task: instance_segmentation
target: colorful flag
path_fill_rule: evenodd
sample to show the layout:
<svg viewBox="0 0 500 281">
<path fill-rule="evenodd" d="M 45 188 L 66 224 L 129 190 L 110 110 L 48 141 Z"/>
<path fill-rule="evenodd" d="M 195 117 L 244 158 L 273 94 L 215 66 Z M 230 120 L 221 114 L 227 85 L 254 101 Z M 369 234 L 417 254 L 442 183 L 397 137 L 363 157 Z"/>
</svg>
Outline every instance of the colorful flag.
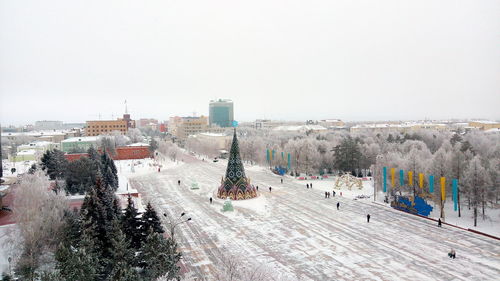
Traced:
<svg viewBox="0 0 500 281">
<path fill-rule="evenodd" d="M 454 211 L 457 211 L 458 209 L 458 181 L 457 179 L 453 179 L 452 182 L 452 188 L 454 207 Z"/>
<path fill-rule="evenodd" d="M 440 179 L 441 187 L 441 198 L 444 203 L 446 196 L 445 185 L 446 187 L 446 179 L 445 177 L 441 177 Z"/>
<path fill-rule="evenodd" d="M 422 188 L 423 188 L 424 176 L 424 174 L 423 173 L 419 173 L 419 187 Z"/>
<path fill-rule="evenodd" d="M 391 168 L 391 185 L 393 189 L 395 186 L 395 168 Z"/>
<path fill-rule="evenodd" d="M 431 175 L 429 177 L 429 192 L 432 193 L 434 192 L 434 177 L 435 176 Z"/>
<path fill-rule="evenodd" d="M 414 172 L 410 171 L 408 173 L 408 178 L 409 186 L 411 186 L 412 188 L 413 184 L 413 173 Z"/>
<path fill-rule="evenodd" d="M 383 167 L 383 192 L 385 193 L 387 190 L 387 181 L 386 183 L 387 177 L 387 167 Z"/>
<path fill-rule="evenodd" d="M 403 187 L 404 185 L 404 172 L 402 169 L 399 171 L 400 177 L 400 187 Z"/>
</svg>

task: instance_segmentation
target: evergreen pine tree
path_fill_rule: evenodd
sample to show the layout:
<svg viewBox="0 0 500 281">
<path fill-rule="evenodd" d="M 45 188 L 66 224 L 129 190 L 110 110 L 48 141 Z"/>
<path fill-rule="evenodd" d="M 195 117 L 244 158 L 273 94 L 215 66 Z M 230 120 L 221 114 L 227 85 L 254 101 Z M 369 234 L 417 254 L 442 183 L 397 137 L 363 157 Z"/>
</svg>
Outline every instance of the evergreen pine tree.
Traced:
<svg viewBox="0 0 500 281">
<path fill-rule="evenodd" d="M 45 152 L 41 159 L 42 170 L 46 171 L 47 175 L 49 176 L 51 180 L 55 180 L 56 178 L 60 179 L 64 178 L 65 173 L 68 162 L 64 156 L 64 152 L 59 150 L 55 149 L 53 150 L 49 150 Z"/>
<path fill-rule="evenodd" d="M 160 234 L 152 231 L 150 231 L 144 244 L 141 249 L 140 260 L 143 265 L 144 270 L 143 273 L 145 280 L 153 280 L 161 276 L 167 275 L 167 280 L 179 279 L 179 269 L 181 268 L 176 265 L 180 260 L 182 255 L 177 251 L 177 243 L 172 238 L 166 239 Z"/>
<path fill-rule="evenodd" d="M 128 197 L 128 203 L 124 213 L 122 217 L 122 229 L 125 234 L 130 241 L 131 247 L 135 249 L 140 249 L 141 243 L 141 232 L 140 228 L 142 223 L 138 217 L 139 214 L 137 210 L 134 206 L 134 203 L 130 195 Z"/>
<path fill-rule="evenodd" d="M 129 241 L 126 236 L 121 230 L 118 226 L 118 223 L 114 223 L 114 228 L 112 242 L 112 250 L 111 254 L 112 264 L 112 269 L 110 273 L 109 279 L 115 281 L 135 281 L 139 280 L 139 276 L 134 268 L 134 250 L 130 249 L 130 245 Z"/>
<path fill-rule="evenodd" d="M 35 162 L 30 168 L 28 172 L 30 174 L 34 174 L 36 172 L 37 168 L 37 164 Z"/>
<path fill-rule="evenodd" d="M 99 280 L 99 275 L 101 266 L 99 263 L 99 254 L 93 242 L 92 231 L 84 233 L 78 246 L 73 245 L 62 242 L 56 252 L 55 255 L 57 262 L 56 267 L 63 278 L 63 280 L 70 281 L 91 280 Z"/>
<path fill-rule="evenodd" d="M 101 172 L 103 176 L 104 182 L 115 190 L 118 188 L 118 181 L 117 170 L 113 160 L 109 156 L 106 152 L 102 154 L 101 159 L 100 165 L 101 167 Z"/>
<path fill-rule="evenodd" d="M 91 145 L 87 151 L 88 157 L 88 158 L 97 162 L 100 162 L 100 157 L 98 151 L 92 146 Z"/>
<path fill-rule="evenodd" d="M 82 230 L 87 231 L 90 229 L 95 228 L 94 234 L 96 239 L 94 241 L 100 252 L 100 256 L 104 259 L 109 259 L 111 255 L 111 250 L 112 246 L 111 237 L 113 230 L 113 222 L 120 218 L 120 210 L 116 207 L 118 206 L 117 199 L 112 191 L 104 185 L 99 175 L 95 186 L 91 188 L 85 198 L 81 209 L 82 219 Z M 110 268 L 103 264 L 105 272 Z"/>
<path fill-rule="evenodd" d="M 152 229 L 153 232 L 161 233 L 164 233 L 164 230 L 162 226 L 161 227 L 161 222 L 155 210 L 152 206 L 150 202 L 147 203 L 146 209 L 142 216 L 142 227 L 141 229 L 143 234 L 144 240 Z"/>
</svg>

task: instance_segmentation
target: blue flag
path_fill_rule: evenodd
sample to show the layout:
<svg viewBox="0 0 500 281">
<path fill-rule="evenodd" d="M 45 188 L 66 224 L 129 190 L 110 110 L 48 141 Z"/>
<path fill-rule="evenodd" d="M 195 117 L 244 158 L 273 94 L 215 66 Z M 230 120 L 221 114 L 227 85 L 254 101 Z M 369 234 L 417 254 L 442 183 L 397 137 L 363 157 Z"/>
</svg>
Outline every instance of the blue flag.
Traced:
<svg viewBox="0 0 500 281">
<path fill-rule="evenodd" d="M 452 194 L 454 205 L 454 211 L 457 211 L 458 199 L 457 200 L 458 194 L 458 181 L 457 179 L 453 179 L 452 182 Z"/>
</svg>

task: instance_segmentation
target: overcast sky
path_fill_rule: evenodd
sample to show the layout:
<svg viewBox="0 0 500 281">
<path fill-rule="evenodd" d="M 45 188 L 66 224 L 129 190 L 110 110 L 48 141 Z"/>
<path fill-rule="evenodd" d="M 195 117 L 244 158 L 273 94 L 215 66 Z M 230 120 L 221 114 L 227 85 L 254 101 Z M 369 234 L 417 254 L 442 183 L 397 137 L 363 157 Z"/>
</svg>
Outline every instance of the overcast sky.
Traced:
<svg viewBox="0 0 500 281">
<path fill-rule="evenodd" d="M 125 98 L 133 118 L 150 117 L 162 120 L 175 115 L 208 114 L 209 99 L 228 98 L 234 101 L 235 119 L 246 122 L 260 118 L 291 120 L 338 118 L 345 120 L 399 120 L 433 118 L 477 118 L 500 119 L 500 1 L 383 0 L 377 1 L 336 0 L 314 1 L 274 0 L 228 1 L 211 0 L 111 1 L 42 1 L 0 0 L 0 121 L 2 125 L 31 123 L 37 120 L 61 120 L 69 122 L 83 122 L 90 119 L 108 119 L 123 113 Z"/>
</svg>

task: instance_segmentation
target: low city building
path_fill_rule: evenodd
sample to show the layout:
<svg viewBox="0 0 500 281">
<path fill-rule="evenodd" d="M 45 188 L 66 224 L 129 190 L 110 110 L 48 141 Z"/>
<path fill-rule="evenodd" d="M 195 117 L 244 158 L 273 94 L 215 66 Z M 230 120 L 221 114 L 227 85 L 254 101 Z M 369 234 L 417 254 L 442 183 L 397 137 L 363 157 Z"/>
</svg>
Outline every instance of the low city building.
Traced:
<svg viewBox="0 0 500 281">
<path fill-rule="evenodd" d="M 56 149 L 60 149 L 60 143 L 55 143 L 44 141 L 35 141 L 37 142 L 32 142 L 28 144 L 21 145 L 17 147 L 17 150 L 20 151 L 33 149 L 34 150 L 41 151 L 42 153 L 48 150 Z"/>
<path fill-rule="evenodd" d="M 297 126 L 279 126 L 272 129 L 275 131 L 286 131 L 305 132 L 311 131 L 314 132 L 320 132 L 328 130 L 324 127 L 319 125 L 299 125 Z"/>
<path fill-rule="evenodd" d="M 44 120 L 42 121 L 36 121 L 34 127 L 35 130 L 56 130 L 63 129 L 63 122 L 61 121 L 52 121 Z"/>
<path fill-rule="evenodd" d="M 487 131 L 485 130 L 496 129 L 500 129 L 500 122 L 490 121 L 471 121 L 473 122 L 469 122 L 469 126 L 472 127 L 474 127 L 480 130 Z"/>
<path fill-rule="evenodd" d="M 232 140 L 232 138 L 233 137 L 222 134 L 212 133 L 201 133 L 194 135 L 193 135 L 189 137 L 195 138 L 199 140 L 204 143 L 211 143 L 216 145 L 217 149 L 222 150 L 224 150 L 230 147 L 230 144 Z"/>
<path fill-rule="evenodd" d="M 31 149 L 27 150 L 23 150 L 16 153 L 16 155 L 9 155 L 9 161 L 14 162 L 34 161 L 35 161 L 44 153 L 42 152 L 34 149 Z"/>
<path fill-rule="evenodd" d="M 93 136 L 91 137 L 79 137 L 71 138 L 61 141 L 61 149 L 62 151 L 67 153 L 78 152 L 85 152 L 91 147 L 97 148 L 98 146 L 98 137 Z"/>
<path fill-rule="evenodd" d="M 115 148 L 115 153 L 110 155 L 111 158 L 115 160 L 143 159 L 148 158 L 152 156 L 152 154 L 149 149 L 149 144 L 143 143 L 132 144 L 127 146 L 123 146 Z M 88 157 L 88 153 L 82 152 L 80 153 L 67 153 L 63 156 L 69 161 L 74 161 L 79 159 L 82 157 Z M 97 150 L 101 153 L 102 151 L 101 149 Z"/>
<path fill-rule="evenodd" d="M 130 118 L 130 114 L 124 113 L 123 118 L 119 118 L 116 120 L 95 120 L 86 122 L 85 133 L 86 136 L 98 136 L 102 134 L 108 134 L 114 131 L 117 131 L 124 135 L 127 133 L 130 128 L 136 128 L 135 121 Z"/>
<path fill-rule="evenodd" d="M 209 131 L 208 123 L 208 119 L 206 116 L 194 117 L 181 117 L 175 116 L 177 117 L 171 117 L 169 121 L 168 128 L 170 133 L 178 139 L 182 141 L 185 141 L 189 135 L 193 135 Z"/>
</svg>

